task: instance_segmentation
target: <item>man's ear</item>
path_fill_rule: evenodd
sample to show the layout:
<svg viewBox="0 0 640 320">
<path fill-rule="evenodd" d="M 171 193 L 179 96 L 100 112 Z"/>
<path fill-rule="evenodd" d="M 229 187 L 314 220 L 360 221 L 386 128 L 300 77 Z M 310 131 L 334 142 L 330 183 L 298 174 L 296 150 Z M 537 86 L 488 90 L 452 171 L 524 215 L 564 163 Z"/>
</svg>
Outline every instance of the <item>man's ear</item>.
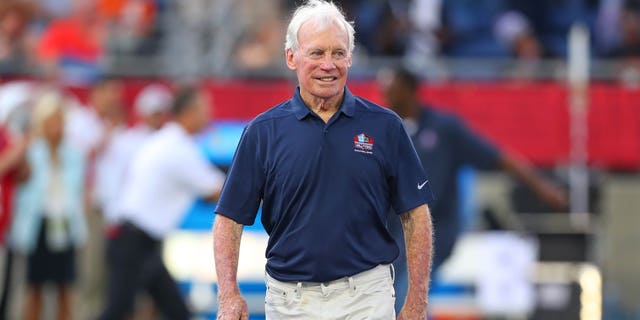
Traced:
<svg viewBox="0 0 640 320">
<path fill-rule="evenodd" d="M 295 55 L 292 49 L 286 49 L 285 52 L 286 63 L 288 68 L 293 71 L 294 71 L 298 68 L 297 67 L 294 60 L 295 60 Z"/>
</svg>

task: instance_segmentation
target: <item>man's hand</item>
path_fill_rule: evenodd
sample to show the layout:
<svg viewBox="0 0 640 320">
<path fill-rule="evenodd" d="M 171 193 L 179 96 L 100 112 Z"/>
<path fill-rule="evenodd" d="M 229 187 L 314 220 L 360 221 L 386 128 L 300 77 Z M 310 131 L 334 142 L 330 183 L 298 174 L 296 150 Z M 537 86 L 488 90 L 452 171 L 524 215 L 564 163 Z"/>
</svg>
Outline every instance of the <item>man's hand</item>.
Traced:
<svg viewBox="0 0 640 320">
<path fill-rule="evenodd" d="M 248 311 L 248 307 L 246 302 L 239 292 L 234 294 L 224 295 L 219 295 L 219 304 L 217 318 L 219 320 L 248 320 L 249 315 Z"/>
<path fill-rule="evenodd" d="M 422 302 L 415 303 L 410 301 L 407 301 L 400 312 L 397 318 L 399 320 L 411 320 L 420 319 L 418 320 L 426 319 L 427 314 L 426 309 L 426 303 Z"/>
<path fill-rule="evenodd" d="M 423 301 L 411 299 L 412 296 L 419 296 L 411 294 L 413 295 L 408 295 L 407 299 L 397 318 L 399 320 L 403 320 L 426 319 L 427 313 L 427 304 Z"/>
</svg>

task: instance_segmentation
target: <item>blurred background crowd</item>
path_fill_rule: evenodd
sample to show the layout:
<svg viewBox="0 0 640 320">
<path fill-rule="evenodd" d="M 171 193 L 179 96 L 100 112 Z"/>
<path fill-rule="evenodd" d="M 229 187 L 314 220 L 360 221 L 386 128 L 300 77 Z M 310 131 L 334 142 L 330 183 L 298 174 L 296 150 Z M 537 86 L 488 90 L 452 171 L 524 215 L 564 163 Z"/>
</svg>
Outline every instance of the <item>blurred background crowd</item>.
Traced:
<svg viewBox="0 0 640 320">
<path fill-rule="evenodd" d="M 459 130 L 477 135 L 536 167 L 540 173 L 567 191 L 573 157 L 572 115 L 566 83 L 569 51 L 568 33 L 577 23 L 589 31 L 589 85 L 584 93 L 587 134 L 586 179 L 588 222 L 580 221 L 542 203 L 516 179 L 493 171 L 479 173 L 461 164 L 456 170 L 456 202 L 461 228 L 453 254 L 434 277 L 431 304 L 433 319 L 640 319 L 640 293 L 638 241 L 640 181 L 640 0 L 336 0 L 356 28 L 356 48 L 349 86 L 357 94 L 391 108 L 384 85 L 390 69 L 400 65 L 413 72 L 412 95 L 422 103 L 460 118 Z M 0 0 L 0 167 L 2 206 L 0 213 L 2 291 L 0 319 L 36 319 L 41 312 L 45 319 L 93 319 L 103 306 L 105 285 L 104 242 L 127 164 L 146 135 L 171 119 L 169 112 L 177 86 L 194 83 L 212 98 L 210 126 L 196 137 L 205 157 L 226 171 L 245 123 L 252 117 L 290 96 L 294 85 L 283 59 L 285 27 L 297 0 Z M 197 200 L 176 233 L 165 240 L 164 260 L 196 315 L 204 319 L 214 317 L 216 305 L 210 230 L 213 205 Z M 259 224 L 246 231 L 239 277 L 255 319 L 259 319 L 263 303 L 262 269 L 266 237 Z M 142 296 L 135 319 L 156 319 L 158 315 Z M 43 277 L 54 277 L 53 298 L 48 298 L 36 284 Z M 438 135 L 420 135 L 417 142 L 436 146 Z M 60 216 L 73 222 L 61 228 L 71 236 L 58 236 Z M 56 253 L 38 251 L 46 242 Z M 37 222 L 46 220 L 46 234 Z"/>
<path fill-rule="evenodd" d="M 269 76 L 280 75 L 285 71 L 282 61 L 282 36 L 289 13 L 295 6 L 296 1 L 216 0 L 177 1 L 173 0 L 5 0 L 0 7 L 0 75 L 32 74 L 61 75 L 71 81 L 84 81 L 105 70 L 127 74 L 154 75 L 234 75 L 243 74 Z M 435 68 L 434 61 L 452 58 L 479 58 L 501 61 L 522 61 L 515 70 L 502 64 L 489 68 L 475 65 L 479 74 L 494 77 L 508 72 L 529 76 L 554 74 L 541 67 L 541 59 L 563 59 L 567 52 L 566 34 L 573 23 L 581 21 L 592 33 L 592 57 L 600 59 L 623 59 L 630 63 L 636 63 L 640 44 L 640 3 L 635 0 L 563 0 L 559 1 L 499 0 L 468 1 L 462 0 L 374 0 L 370 1 L 339 1 L 350 19 L 354 21 L 358 36 L 356 70 L 365 74 L 370 66 L 394 59 L 405 59 L 417 68 Z M 455 69 L 444 74 L 460 75 Z"/>
</svg>

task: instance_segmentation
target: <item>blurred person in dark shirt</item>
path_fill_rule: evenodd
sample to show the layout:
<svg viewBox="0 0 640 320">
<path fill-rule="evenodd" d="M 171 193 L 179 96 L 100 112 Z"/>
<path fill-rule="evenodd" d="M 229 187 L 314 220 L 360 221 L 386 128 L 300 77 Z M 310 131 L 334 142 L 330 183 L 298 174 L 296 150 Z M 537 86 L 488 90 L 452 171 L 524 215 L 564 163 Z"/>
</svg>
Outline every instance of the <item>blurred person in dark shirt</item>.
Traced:
<svg viewBox="0 0 640 320">
<path fill-rule="evenodd" d="M 481 170 L 502 170 L 524 183 L 544 202 L 559 210 L 566 210 L 567 202 L 565 191 L 538 175 L 534 169 L 524 161 L 500 149 L 473 131 L 457 117 L 423 104 L 418 95 L 419 80 L 414 74 L 403 68 L 391 70 L 381 80 L 387 104 L 402 117 L 407 131 L 411 137 L 419 157 L 423 163 L 436 200 L 430 204 L 435 232 L 434 253 L 432 272 L 437 272 L 439 268 L 451 254 L 455 243 L 461 232 L 461 219 L 458 213 L 458 173 L 461 168 L 468 165 Z M 406 271 L 405 258 L 401 255 L 394 263 L 396 270 L 396 307 L 402 306 L 406 292 Z M 390 218 L 390 228 L 398 244 L 405 246 L 399 221 Z"/>
</svg>

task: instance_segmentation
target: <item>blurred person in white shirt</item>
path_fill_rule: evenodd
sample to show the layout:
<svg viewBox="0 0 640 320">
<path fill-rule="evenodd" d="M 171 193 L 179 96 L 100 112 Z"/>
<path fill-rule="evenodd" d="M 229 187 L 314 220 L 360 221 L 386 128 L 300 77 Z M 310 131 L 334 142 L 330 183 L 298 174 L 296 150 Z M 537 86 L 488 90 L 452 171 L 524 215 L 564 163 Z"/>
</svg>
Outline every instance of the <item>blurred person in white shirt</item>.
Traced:
<svg viewBox="0 0 640 320">
<path fill-rule="evenodd" d="M 143 88 L 135 98 L 134 109 L 139 120 L 136 125 L 118 133 L 112 137 L 109 149 L 102 155 L 108 168 L 108 174 L 104 176 L 103 188 L 96 191 L 96 196 L 103 210 L 105 220 L 108 225 L 117 223 L 118 219 L 117 215 L 123 186 L 131 160 L 149 137 L 163 126 L 169 118 L 173 95 L 167 87 L 157 84 L 152 84 Z"/>
<path fill-rule="evenodd" d="M 134 297 L 141 288 L 149 293 L 162 316 L 169 319 L 190 319 L 190 312 L 175 282 L 169 274 L 162 260 L 160 251 L 162 240 L 179 225 L 190 206 L 197 197 L 215 201 L 219 195 L 226 175 L 209 163 L 195 142 L 193 135 L 204 129 L 210 120 L 208 97 L 196 88 L 184 88 L 177 93 L 172 108 L 173 119 L 150 137 L 135 155 L 128 169 L 118 213 L 119 227 L 110 237 L 107 250 L 108 269 L 108 285 L 106 307 L 99 319 L 126 319 L 134 310 Z"/>
<path fill-rule="evenodd" d="M 173 95 L 167 87 L 157 84 L 150 84 L 145 87 L 137 94 L 133 105 L 137 120 L 136 125 L 125 130 L 116 132 L 112 137 L 108 148 L 105 148 L 101 157 L 106 168 L 110 168 L 101 178 L 101 188 L 96 190 L 96 200 L 100 204 L 105 222 L 105 235 L 107 244 L 110 237 L 114 237 L 118 231 L 120 200 L 124 196 L 122 192 L 124 184 L 131 161 L 147 140 L 153 133 L 162 128 L 169 118 Z M 156 312 L 145 298 L 141 308 L 136 312 L 134 318 L 154 318 Z"/>
<path fill-rule="evenodd" d="M 67 115 L 67 123 L 65 129 L 65 133 L 72 144 L 87 156 L 97 156 L 108 139 L 110 133 L 124 125 L 123 110 L 123 85 L 119 79 L 111 77 L 105 77 L 96 81 L 91 88 L 88 97 L 87 105 L 77 105 L 72 108 Z"/>
<path fill-rule="evenodd" d="M 88 160 L 88 175 L 87 180 L 89 192 L 87 202 L 88 209 L 103 209 L 100 195 L 108 191 L 102 190 L 109 188 L 109 178 L 111 172 L 109 155 L 112 151 L 114 137 L 123 133 L 126 127 L 123 104 L 123 85 L 120 79 L 111 77 L 106 77 L 97 81 L 90 90 L 86 106 L 77 105 L 71 109 L 67 116 L 66 135 L 72 145 L 83 153 Z"/>
</svg>

